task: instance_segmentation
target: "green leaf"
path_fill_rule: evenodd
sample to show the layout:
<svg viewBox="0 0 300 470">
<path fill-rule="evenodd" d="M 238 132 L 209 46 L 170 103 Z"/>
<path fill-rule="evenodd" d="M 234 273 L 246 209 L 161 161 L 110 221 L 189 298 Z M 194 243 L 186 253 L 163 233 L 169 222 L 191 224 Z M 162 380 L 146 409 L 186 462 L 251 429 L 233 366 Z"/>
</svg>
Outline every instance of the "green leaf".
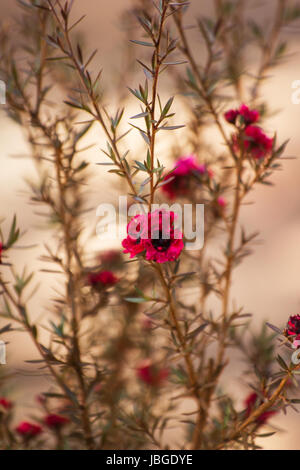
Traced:
<svg viewBox="0 0 300 470">
<path fill-rule="evenodd" d="M 161 115 L 161 117 L 165 117 L 170 109 L 174 100 L 174 97 L 171 97 L 166 104 L 163 109 Z"/>
<path fill-rule="evenodd" d="M 176 65 L 185 64 L 189 62 L 185 60 L 184 60 L 180 61 L 168 62 L 163 62 L 163 65 Z"/>
<path fill-rule="evenodd" d="M 80 103 L 76 103 L 69 101 L 65 100 L 64 103 L 67 105 L 76 109 L 78 109 L 82 110 L 83 108 L 83 107 Z"/>
<path fill-rule="evenodd" d="M 159 127 L 159 130 L 175 130 L 186 127 L 185 125 L 179 125 L 177 126 L 165 126 Z"/>
<path fill-rule="evenodd" d="M 188 339 L 192 339 L 194 338 L 205 329 L 208 324 L 209 323 L 205 323 L 203 324 L 199 327 L 195 329 L 191 332 L 188 335 Z"/>
<path fill-rule="evenodd" d="M 138 167 L 141 171 L 145 171 L 148 172 L 148 170 L 144 164 L 136 160 L 135 161 L 135 162 Z"/>
<path fill-rule="evenodd" d="M 11 331 L 11 328 L 12 324 L 7 324 L 7 325 L 0 329 L 0 334 L 1 334 Z"/>
<path fill-rule="evenodd" d="M 8 249 L 10 247 L 18 240 L 19 235 L 19 231 L 20 230 L 16 229 L 16 215 L 14 215 L 13 221 L 11 226 L 10 231 L 6 245 Z"/>
<path fill-rule="evenodd" d="M 139 298 L 127 297 L 124 299 L 128 302 L 133 303 L 142 303 L 147 302 L 147 299 L 143 298 Z"/>
<path fill-rule="evenodd" d="M 144 131 L 140 130 L 140 133 L 147 145 L 150 145 L 150 143 L 149 139 L 147 135 Z"/>
<path fill-rule="evenodd" d="M 135 44 L 149 47 L 154 47 L 154 44 L 149 42 L 134 40 L 130 40 L 130 42 L 135 43 Z"/>
<path fill-rule="evenodd" d="M 135 115 L 129 118 L 132 119 L 136 119 L 148 116 L 148 112 L 142 112 L 142 113 Z"/>
<path fill-rule="evenodd" d="M 276 360 L 277 358 L 277 360 L 279 364 L 284 370 L 288 371 L 289 369 L 289 368 L 282 357 L 278 354 Z"/>
</svg>

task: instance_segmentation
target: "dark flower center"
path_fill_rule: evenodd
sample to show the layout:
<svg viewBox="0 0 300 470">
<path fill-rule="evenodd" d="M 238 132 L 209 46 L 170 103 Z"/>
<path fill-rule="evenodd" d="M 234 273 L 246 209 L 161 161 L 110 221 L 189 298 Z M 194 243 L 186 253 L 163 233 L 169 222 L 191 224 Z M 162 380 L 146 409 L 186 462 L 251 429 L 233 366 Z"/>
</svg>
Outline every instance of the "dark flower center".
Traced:
<svg viewBox="0 0 300 470">
<path fill-rule="evenodd" d="M 158 236 L 158 238 L 153 238 L 151 241 L 152 244 L 154 248 L 158 251 L 163 252 L 167 251 L 171 244 L 171 239 L 169 238 L 167 239 L 162 237 L 162 233 L 163 232 L 159 231 Z"/>
</svg>

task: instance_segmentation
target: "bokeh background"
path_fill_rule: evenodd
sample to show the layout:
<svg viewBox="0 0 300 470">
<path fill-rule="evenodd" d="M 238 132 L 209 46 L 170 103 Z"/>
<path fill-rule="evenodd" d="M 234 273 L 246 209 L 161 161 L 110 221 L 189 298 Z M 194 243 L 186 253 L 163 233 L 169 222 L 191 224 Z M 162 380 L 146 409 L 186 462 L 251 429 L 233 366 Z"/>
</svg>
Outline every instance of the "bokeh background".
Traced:
<svg viewBox="0 0 300 470">
<path fill-rule="evenodd" d="M 254 314 L 253 329 L 265 319 L 279 326 L 283 326 L 288 316 L 300 311 L 300 216 L 300 160 L 296 158 L 285 162 L 282 171 L 275 174 L 273 188 L 259 187 L 248 201 L 255 203 L 244 206 L 242 213 L 242 223 L 260 232 L 263 243 L 257 246 L 253 255 L 245 260 L 234 274 L 233 296 L 246 310 Z M 42 265 L 38 258 L 43 249 L 43 244 L 50 236 L 41 226 L 41 222 L 33 207 L 28 203 L 29 197 L 24 179 L 34 176 L 34 168 L 29 158 L 22 157 L 28 150 L 21 129 L 12 123 L 0 109 L 0 127 L 1 131 L 0 148 L 1 169 L 0 178 L 1 216 L 10 221 L 15 212 L 20 226 L 26 232 L 19 246 L 36 245 L 31 250 L 17 249 L 13 255 L 18 267 L 28 266 L 30 270 L 40 269 Z M 74 7 L 76 15 L 88 14 L 80 29 L 86 36 L 86 43 L 90 49 L 99 48 L 97 60 L 104 70 L 103 75 L 104 84 L 110 84 L 111 77 L 125 65 L 122 44 L 127 39 L 121 26 L 122 13 L 132 5 L 131 0 L 77 0 Z M 300 37 L 294 31 L 287 31 L 292 54 L 290 60 L 277 69 L 263 88 L 264 97 L 271 108 L 279 112 L 268 120 L 266 130 L 272 133 L 276 130 L 280 141 L 290 139 L 285 155 L 298 157 L 300 150 L 300 105 L 292 104 L 292 82 L 300 78 Z M 33 357 L 35 353 L 29 340 L 23 335 L 14 333 L 7 348 L 8 366 L 11 371 L 17 372 L 11 394 L 16 401 L 34 408 L 34 397 L 38 391 L 48 388 L 47 379 L 23 361 Z M 280 430 L 275 436 L 262 440 L 265 449 L 300 449 L 300 437 L 298 432 L 299 416 L 295 413 L 288 412 L 287 416 L 274 416 L 271 425 Z M 100 202 L 112 202 L 116 196 L 116 191 L 102 168 L 94 166 L 91 193 L 91 206 L 97 207 Z M 35 277 L 40 286 L 38 293 L 31 303 L 34 318 L 43 317 L 47 312 L 47 301 L 54 283 L 44 274 L 40 273 Z M 227 372 L 226 379 L 240 404 L 248 391 L 245 385 L 238 380 L 239 371 L 243 369 L 243 364 L 237 360 L 235 366 Z M 191 1 L 191 7 L 186 22 L 192 25 L 196 14 L 208 13 L 210 2 Z M 88 154 L 92 162 L 104 161 L 100 151 L 101 135 L 94 129 L 89 140 L 98 144 Z M 10 0 L 0 0 L 1 18 L 7 21 L 16 12 L 15 2 Z M 259 12 L 267 25 L 276 2 L 262 2 Z M 131 144 L 139 148 L 141 144 L 137 137 L 131 137 Z M 138 82 L 129 83 L 125 81 L 119 85 L 124 87 L 124 94 L 127 86 L 134 87 Z M 96 243 L 91 248 L 91 253 L 104 248 Z M 95 228 L 95 213 L 91 215 L 91 231 Z M 184 111 L 177 108 L 180 113 L 180 123 L 184 122 Z M 163 153 L 168 144 L 166 140 L 159 149 Z M 129 103 L 129 116 L 131 108 L 135 114 L 135 104 Z M 254 8 L 258 2 L 251 0 Z"/>
</svg>

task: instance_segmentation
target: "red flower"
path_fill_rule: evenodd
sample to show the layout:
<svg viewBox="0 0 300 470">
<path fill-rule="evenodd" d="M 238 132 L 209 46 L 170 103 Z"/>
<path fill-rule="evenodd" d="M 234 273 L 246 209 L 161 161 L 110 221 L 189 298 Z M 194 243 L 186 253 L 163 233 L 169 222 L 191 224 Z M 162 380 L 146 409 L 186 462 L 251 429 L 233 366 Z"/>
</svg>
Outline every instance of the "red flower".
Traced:
<svg viewBox="0 0 300 470">
<path fill-rule="evenodd" d="M 296 314 L 298 315 L 290 316 L 287 324 L 286 331 L 287 335 L 291 336 L 300 335 L 300 315 Z"/>
<path fill-rule="evenodd" d="M 254 109 L 255 110 L 251 110 L 244 104 L 243 103 L 240 107 L 239 111 L 238 111 L 240 116 L 242 116 L 245 124 L 247 126 L 254 123 L 258 121 L 260 116 L 258 111 Z"/>
<path fill-rule="evenodd" d="M 290 316 L 285 331 L 284 329 L 284 334 L 289 337 L 292 336 L 292 338 L 289 338 L 295 348 L 298 348 L 300 345 L 300 315 L 293 315 L 295 316 Z"/>
<path fill-rule="evenodd" d="M 8 411 L 9 410 L 13 407 L 13 403 L 9 400 L 5 399 L 7 398 L 1 397 L 0 400 L 0 406 L 4 408 L 4 409 Z"/>
<path fill-rule="evenodd" d="M 166 368 L 159 369 L 152 363 L 150 359 L 146 359 L 140 363 L 136 370 L 138 378 L 143 382 L 148 385 L 155 387 L 160 386 L 168 378 L 169 374 L 169 370 Z"/>
<path fill-rule="evenodd" d="M 42 432 L 42 430 L 41 426 L 24 421 L 20 423 L 16 429 L 16 430 L 18 433 L 19 434 L 25 438 L 30 438 L 34 437 L 38 435 Z"/>
<path fill-rule="evenodd" d="M 46 425 L 50 428 L 55 429 L 61 429 L 65 424 L 69 423 L 69 419 L 63 416 L 55 414 L 50 414 L 46 416 L 44 420 Z"/>
<path fill-rule="evenodd" d="M 89 273 L 88 276 L 88 283 L 93 287 L 109 287 L 114 285 L 118 282 L 118 278 L 110 271 L 101 271 L 99 272 L 93 273 Z"/>
<path fill-rule="evenodd" d="M 263 402 L 263 400 L 256 394 L 258 393 L 253 392 L 247 397 L 245 401 L 246 411 L 246 417 L 248 418 L 252 412 L 256 407 L 255 408 L 256 403 L 258 408 Z M 271 416 L 277 414 L 277 411 L 273 410 L 269 410 L 264 412 L 256 418 L 256 422 L 260 425 L 265 424 Z"/>
<path fill-rule="evenodd" d="M 248 126 L 245 130 L 245 135 L 244 146 L 246 150 L 250 153 L 253 158 L 257 159 L 261 159 L 265 157 L 272 151 L 273 143 L 273 139 L 268 137 L 262 130 L 262 129 L 256 126 Z"/>
<path fill-rule="evenodd" d="M 225 112 L 224 116 L 227 122 L 228 122 L 235 125 L 237 117 L 238 117 L 239 113 L 240 112 L 236 109 L 232 109 L 226 112 Z"/>
<path fill-rule="evenodd" d="M 254 123 L 258 121 L 260 116 L 258 111 L 254 109 L 255 110 L 251 110 L 244 104 L 242 104 L 239 109 L 232 109 L 228 111 L 224 114 L 225 119 L 230 123 L 234 125 L 236 124 L 236 121 L 239 115 L 241 117 L 244 125 L 247 126 Z"/>
<path fill-rule="evenodd" d="M 189 156 L 178 159 L 173 170 L 168 174 L 164 177 L 164 181 L 171 180 L 164 185 L 160 188 L 168 195 L 169 199 L 173 199 L 177 196 L 183 196 L 187 194 L 190 188 L 190 181 L 194 173 L 195 174 L 201 175 L 204 177 L 210 178 L 212 174 L 210 170 L 208 170 L 204 164 L 201 165 L 197 164 L 195 155 Z"/>
<path fill-rule="evenodd" d="M 130 253 L 131 258 L 140 253 L 144 253 L 147 260 L 151 260 L 159 263 L 163 263 L 176 260 L 179 256 L 184 246 L 182 239 L 182 233 L 174 227 L 174 221 L 176 217 L 174 213 L 163 210 L 157 210 L 146 215 L 136 215 L 129 223 L 127 229 L 128 237 L 123 240 L 122 244 L 125 249 L 124 253 Z"/>
</svg>

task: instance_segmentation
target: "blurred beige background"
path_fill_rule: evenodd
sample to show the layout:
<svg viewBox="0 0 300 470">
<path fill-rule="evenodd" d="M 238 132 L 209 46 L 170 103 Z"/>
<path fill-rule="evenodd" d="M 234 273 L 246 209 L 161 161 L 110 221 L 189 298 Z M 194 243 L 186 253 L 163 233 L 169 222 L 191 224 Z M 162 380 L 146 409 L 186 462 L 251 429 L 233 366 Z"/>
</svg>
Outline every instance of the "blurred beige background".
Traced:
<svg viewBox="0 0 300 470">
<path fill-rule="evenodd" d="M 256 247 L 254 255 L 248 258 L 235 273 L 234 291 L 233 295 L 237 300 L 239 305 L 244 305 L 246 310 L 254 313 L 254 323 L 259 324 L 265 319 L 279 326 L 283 326 L 288 316 L 300 311 L 300 292 L 299 288 L 300 270 L 300 190 L 300 160 L 296 159 L 284 162 L 284 171 L 276 173 L 274 188 L 260 187 L 252 196 L 251 201 L 256 201 L 255 205 L 246 205 L 242 213 L 242 222 L 254 230 L 259 229 L 264 243 Z M 26 189 L 24 178 L 35 172 L 29 159 L 12 158 L 12 155 L 23 153 L 26 147 L 21 130 L 10 122 L 2 112 L 0 116 L 1 135 L 0 146 L 1 170 L 0 175 L 1 215 L 9 220 L 15 212 L 18 217 L 19 225 L 27 231 L 20 245 L 37 244 L 33 250 L 15 250 L 16 264 L 21 267 L 25 264 L 32 268 L 33 262 L 41 252 L 43 243 L 49 235 L 44 231 L 39 230 L 40 221 L 34 212 L 34 208 L 28 204 L 28 194 L 21 191 Z M 110 74 L 121 55 L 120 42 L 125 38 L 119 30 L 120 12 L 131 4 L 131 0 L 77 0 L 75 3 L 76 15 L 87 13 L 83 28 L 87 36 L 86 42 L 90 49 L 99 48 L 99 62 L 104 65 L 104 81 Z M 299 124 L 300 120 L 300 105 L 292 105 L 291 98 L 293 80 L 300 80 L 299 42 L 291 35 L 292 47 L 295 54 L 288 63 L 280 67 L 263 90 L 271 108 L 282 111 L 268 122 L 267 130 L 271 132 L 277 130 L 279 141 L 290 139 L 285 155 L 298 156 L 300 148 Z M 24 401 L 33 406 L 32 395 L 37 386 L 47 387 L 47 380 L 31 376 L 31 368 L 23 364 L 24 359 L 31 359 L 33 351 L 29 340 L 17 334 L 8 347 L 8 365 L 13 369 L 22 371 L 22 391 L 13 392 L 16 400 Z M 269 449 L 300 449 L 300 439 L 298 435 L 298 414 L 288 413 L 287 417 L 280 416 L 272 419 L 272 424 L 288 431 L 279 433 L 274 437 L 263 440 L 263 447 Z M 45 313 L 49 288 L 44 276 L 40 274 L 38 280 L 41 284 L 38 296 L 32 302 L 32 310 L 39 315 Z M 103 200 L 104 194 L 101 171 L 100 167 L 95 167 L 95 184 L 92 199 L 96 206 Z M 234 393 L 238 400 L 247 393 L 246 389 L 232 373 L 232 369 L 227 374 L 228 381 L 234 388 Z M 14 1 L 9 0 L 0 0 L 1 17 L 6 18 L 13 12 Z M 89 152 L 93 162 L 104 161 L 99 150 L 99 136 L 95 133 L 91 138 L 98 142 L 96 149 Z M 210 3 L 191 0 L 192 6 L 189 18 L 191 23 L 193 13 L 203 11 L 201 5 Z M 266 2 L 265 14 L 267 22 L 270 2 Z M 112 189 L 104 196 L 110 199 L 114 197 Z M 35 266 L 42 267 L 40 261 L 34 261 Z M 101 187 L 96 184 L 97 178 L 101 179 Z M 136 84 L 124 83 L 124 88 Z"/>
</svg>

